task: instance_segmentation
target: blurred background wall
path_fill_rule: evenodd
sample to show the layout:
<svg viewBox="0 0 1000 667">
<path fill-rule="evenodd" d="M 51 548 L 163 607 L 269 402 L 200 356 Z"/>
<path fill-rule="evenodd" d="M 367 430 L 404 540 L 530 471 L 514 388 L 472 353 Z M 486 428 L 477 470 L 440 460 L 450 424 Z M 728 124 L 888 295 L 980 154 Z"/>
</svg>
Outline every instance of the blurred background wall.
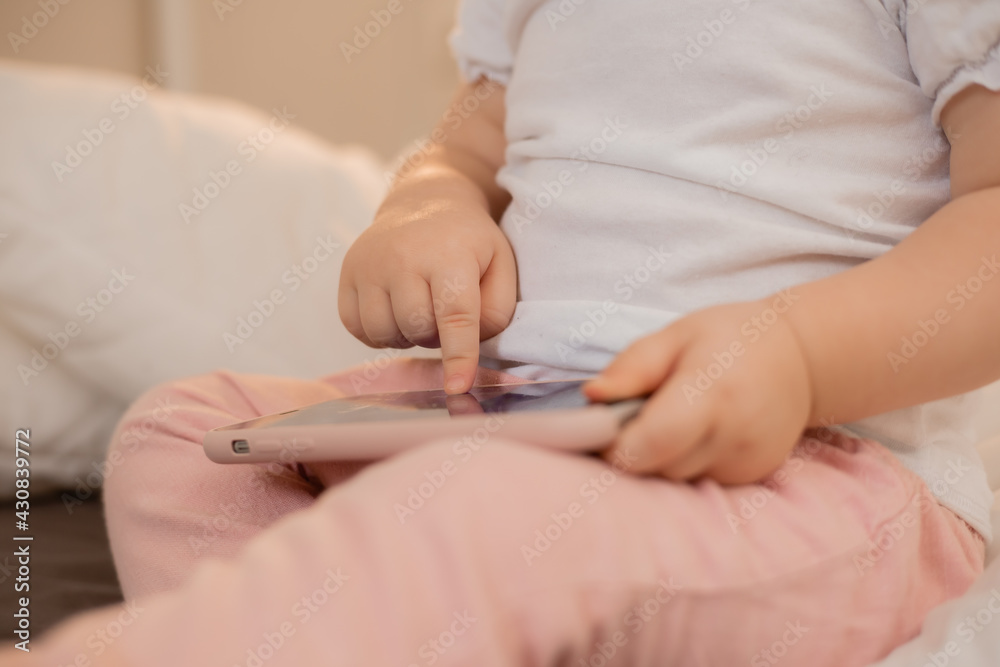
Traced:
<svg viewBox="0 0 1000 667">
<path fill-rule="evenodd" d="M 295 122 L 334 143 L 363 143 L 388 159 L 428 131 L 446 107 L 458 78 L 445 40 L 454 21 L 456 0 L 162 0 L 4 0 L 0 5 L 0 24 L 4 37 L 0 58 L 106 69 L 138 75 L 148 66 L 158 65 L 169 73 L 167 88 L 231 97 L 262 108 L 285 107 L 296 116 Z M 343 54 L 342 43 L 363 46 L 348 57 Z"/>
</svg>

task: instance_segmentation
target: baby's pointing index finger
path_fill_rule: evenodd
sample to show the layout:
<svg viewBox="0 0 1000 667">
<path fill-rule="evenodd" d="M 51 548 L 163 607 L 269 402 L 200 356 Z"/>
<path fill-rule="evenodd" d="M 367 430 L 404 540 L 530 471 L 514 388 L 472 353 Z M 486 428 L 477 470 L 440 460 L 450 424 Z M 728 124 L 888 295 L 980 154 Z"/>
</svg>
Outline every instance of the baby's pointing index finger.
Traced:
<svg viewBox="0 0 1000 667">
<path fill-rule="evenodd" d="M 441 346 L 445 390 L 449 395 L 467 392 L 474 382 L 478 367 L 480 335 L 480 299 L 478 266 L 473 261 L 469 266 L 455 267 L 449 272 L 435 275 L 430 283 L 439 338 Z"/>
</svg>

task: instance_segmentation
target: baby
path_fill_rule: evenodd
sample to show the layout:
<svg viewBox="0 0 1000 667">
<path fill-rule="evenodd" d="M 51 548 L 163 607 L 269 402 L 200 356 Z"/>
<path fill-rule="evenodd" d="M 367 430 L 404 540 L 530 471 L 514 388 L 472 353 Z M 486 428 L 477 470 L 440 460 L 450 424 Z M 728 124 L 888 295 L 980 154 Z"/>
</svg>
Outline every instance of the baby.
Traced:
<svg viewBox="0 0 1000 667">
<path fill-rule="evenodd" d="M 118 429 L 123 433 L 168 395 L 178 416 L 125 460 L 105 491 L 109 528 L 124 591 L 145 610 L 97 664 L 280 665 L 770 665 L 865 666 L 917 634 L 929 609 L 963 592 L 982 570 L 991 498 L 969 423 L 975 389 L 1000 377 L 1000 54 L 1000 5 L 994 0 L 550 0 L 465 0 L 451 42 L 464 80 L 422 163 L 404 162 L 377 216 L 344 257 L 338 301 L 341 318 L 350 332 L 372 347 L 441 347 L 442 362 L 395 361 L 366 391 L 439 387 L 461 394 L 475 382 L 570 378 L 600 373 L 584 390 L 599 401 L 651 394 L 643 409 L 601 458 L 550 452 L 497 435 L 475 455 L 459 460 L 450 441 L 434 441 L 368 466 L 216 466 L 201 456 L 200 437 L 215 426 L 352 392 L 351 370 L 314 382 L 218 373 L 157 388 L 135 404 Z M 97 615 L 51 637 L 47 654 L 68 661 Z M 415 511 L 400 517 L 393 509 L 430 474 L 449 471 Z"/>
</svg>

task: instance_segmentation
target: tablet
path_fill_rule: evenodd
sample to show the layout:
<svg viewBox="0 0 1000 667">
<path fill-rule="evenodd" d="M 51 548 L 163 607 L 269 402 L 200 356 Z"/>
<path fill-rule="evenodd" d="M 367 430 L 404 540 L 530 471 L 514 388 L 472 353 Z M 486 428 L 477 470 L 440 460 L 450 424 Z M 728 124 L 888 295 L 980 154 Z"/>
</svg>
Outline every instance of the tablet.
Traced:
<svg viewBox="0 0 1000 667">
<path fill-rule="evenodd" d="M 447 395 L 443 389 L 381 393 L 346 397 L 214 429 L 205 435 L 202 446 L 209 459 L 221 463 L 237 463 L 350 460 L 378 460 L 433 439 L 454 439 L 457 447 L 477 448 L 485 445 L 494 435 L 556 449 L 585 452 L 601 450 L 612 444 L 622 425 L 636 414 L 646 398 L 635 398 L 607 403 L 592 402 L 580 391 L 585 379 L 474 386 L 466 394 Z"/>
</svg>

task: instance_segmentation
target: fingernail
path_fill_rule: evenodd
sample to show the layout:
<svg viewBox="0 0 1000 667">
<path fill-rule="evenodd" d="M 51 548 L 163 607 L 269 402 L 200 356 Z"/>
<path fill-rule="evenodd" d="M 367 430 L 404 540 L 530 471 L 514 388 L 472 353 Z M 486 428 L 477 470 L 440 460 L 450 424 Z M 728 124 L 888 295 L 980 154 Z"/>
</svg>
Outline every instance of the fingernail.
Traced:
<svg viewBox="0 0 1000 667">
<path fill-rule="evenodd" d="M 447 382 L 445 386 L 446 391 L 451 392 L 458 392 L 463 388 L 464 384 L 464 379 L 460 374 L 455 374 L 450 377 Z"/>
</svg>

